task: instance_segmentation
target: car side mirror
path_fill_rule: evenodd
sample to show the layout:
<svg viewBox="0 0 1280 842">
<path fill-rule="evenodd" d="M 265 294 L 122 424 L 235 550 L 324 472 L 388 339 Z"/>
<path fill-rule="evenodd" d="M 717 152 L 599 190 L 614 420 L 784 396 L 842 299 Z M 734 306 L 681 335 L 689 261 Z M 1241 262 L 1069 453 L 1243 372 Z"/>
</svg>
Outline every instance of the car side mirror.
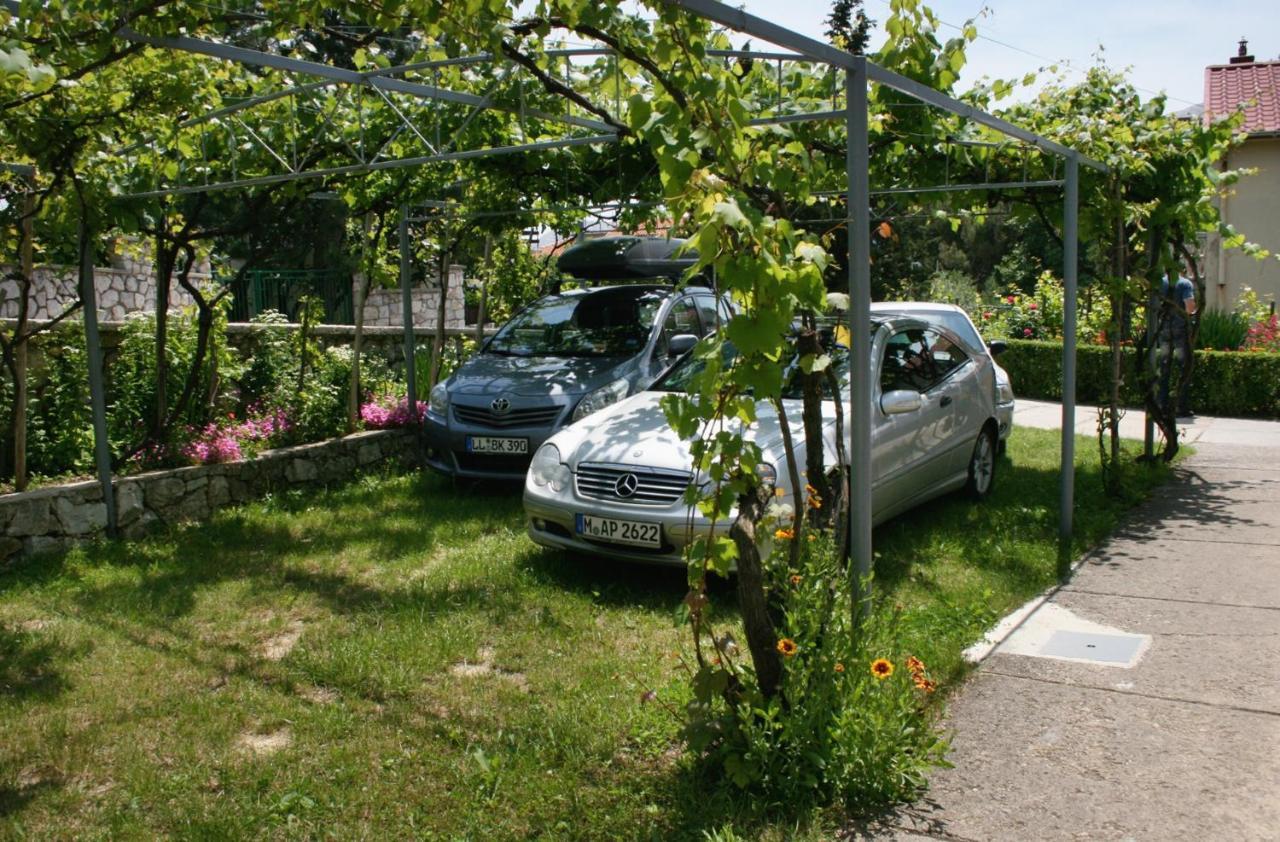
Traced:
<svg viewBox="0 0 1280 842">
<path fill-rule="evenodd" d="M 881 396 L 881 410 L 887 415 L 895 415 L 919 411 L 923 404 L 923 397 L 918 391 L 910 390 L 893 390 Z"/>
<path fill-rule="evenodd" d="M 668 345 L 668 356 L 674 358 L 682 355 L 693 349 L 698 341 L 698 336 L 691 334 L 678 334 L 670 338 Z"/>
<path fill-rule="evenodd" d="M 1008 349 L 1007 343 L 1002 340 L 991 340 L 986 343 L 989 351 L 992 357 L 997 357 L 1003 353 Z"/>
</svg>

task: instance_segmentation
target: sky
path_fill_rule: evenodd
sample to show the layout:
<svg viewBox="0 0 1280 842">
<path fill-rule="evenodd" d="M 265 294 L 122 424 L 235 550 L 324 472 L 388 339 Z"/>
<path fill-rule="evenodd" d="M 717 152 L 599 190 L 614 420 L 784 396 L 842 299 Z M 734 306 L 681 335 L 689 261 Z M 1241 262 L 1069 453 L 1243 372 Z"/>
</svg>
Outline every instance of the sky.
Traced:
<svg viewBox="0 0 1280 842">
<path fill-rule="evenodd" d="M 1130 69 L 1130 81 L 1146 95 L 1162 91 L 1169 95 L 1171 111 L 1202 102 L 1204 68 L 1210 64 L 1223 64 L 1236 54 L 1240 37 L 1249 38 L 1249 52 L 1261 60 L 1280 57 L 1280 3 L 1275 0 L 1119 0 L 1077 0 L 1068 3 L 1037 0 L 925 0 L 941 21 L 954 26 L 942 28 L 941 39 L 955 37 L 966 20 L 974 19 L 980 39 L 968 48 L 969 62 L 961 76 L 960 90 L 982 76 L 1012 79 L 1057 62 L 1083 70 L 1092 65 L 1099 50 L 1109 67 Z M 825 20 L 831 7 L 831 0 L 738 0 L 747 12 L 824 41 Z M 873 49 L 885 40 L 883 23 L 890 13 L 888 0 L 864 0 L 865 11 L 878 25 L 870 43 Z M 1068 73 L 1068 83 L 1081 77 Z"/>
</svg>

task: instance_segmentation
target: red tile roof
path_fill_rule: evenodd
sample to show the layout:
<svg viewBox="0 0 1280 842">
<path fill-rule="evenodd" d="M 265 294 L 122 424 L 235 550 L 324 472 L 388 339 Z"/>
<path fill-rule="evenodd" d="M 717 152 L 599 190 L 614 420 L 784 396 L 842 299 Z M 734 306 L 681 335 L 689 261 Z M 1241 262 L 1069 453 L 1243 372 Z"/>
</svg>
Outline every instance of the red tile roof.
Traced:
<svg viewBox="0 0 1280 842">
<path fill-rule="evenodd" d="M 1240 103 L 1245 105 L 1245 121 L 1242 130 L 1249 133 L 1280 132 L 1280 61 L 1271 61 L 1210 66 L 1205 69 L 1205 116 L 1207 120 L 1219 119 L 1232 113 Z"/>
</svg>

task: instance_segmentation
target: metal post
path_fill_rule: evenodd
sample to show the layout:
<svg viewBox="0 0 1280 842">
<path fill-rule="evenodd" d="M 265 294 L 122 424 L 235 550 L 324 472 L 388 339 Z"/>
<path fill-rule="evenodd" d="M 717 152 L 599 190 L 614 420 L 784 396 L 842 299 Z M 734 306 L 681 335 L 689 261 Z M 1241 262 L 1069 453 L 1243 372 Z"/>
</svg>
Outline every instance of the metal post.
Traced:
<svg viewBox="0 0 1280 842">
<path fill-rule="evenodd" d="M 492 271 L 492 235 L 487 234 L 485 239 L 484 252 L 484 272 L 481 282 L 481 288 L 475 333 L 475 340 L 477 344 L 477 350 L 484 340 L 484 326 L 487 316 L 487 299 L 488 287 Z"/>
<path fill-rule="evenodd" d="M 857 578 L 853 586 L 859 595 L 854 611 L 855 620 L 869 612 L 871 591 L 861 592 L 872 571 L 872 515 L 871 416 L 872 408 L 870 352 L 870 202 L 869 189 L 867 75 L 865 57 L 856 57 L 853 70 L 846 71 L 847 144 L 846 161 L 848 188 L 847 210 L 848 222 L 847 240 L 850 305 L 850 436 L 850 546 L 851 570 Z"/>
<path fill-rule="evenodd" d="M 117 529 L 116 509 L 113 491 L 110 449 L 107 434 L 106 406 L 102 348 L 99 334 L 94 275 L 94 252 L 91 235 L 87 221 L 82 218 L 80 226 L 80 241 L 81 263 L 79 271 L 80 296 L 83 307 L 83 312 L 94 437 L 96 467 L 103 495 L 107 521 L 107 535 L 114 537 Z"/>
<path fill-rule="evenodd" d="M 1066 159 L 1063 240 L 1064 307 L 1063 312 L 1063 381 L 1060 492 L 1060 542 L 1063 549 L 1069 548 L 1073 530 L 1075 416 L 1076 396 L 1076 321 L 1078 266 L 1078 225 L 1079 157 L 1074 151 Z"/>
<path fill-rule="evenodd" d="M 414 324 L 412 306 L 411 281 L 411 257 L 409 237 L 409 207 L 403 204 L 400 209 L 399 234 L 400 266 L 400 283 L 402 295 L 403 323 L 404 332 L 403 336 L 408 405 L 413 418 L 417 418 L 417 401 L 416 386 Z"/>
<path fill-rule="evenodd" d="M 21 289 L 23 297 L 18 303 L 19 317 L 15 328 L 13 349 L 15 378 L 13 444 L 14 487 L 16 491 L 25 491 L 28 483 L 26 454 L 27 446 L 28 376 L 28 341 L 23 335 L 28 330 L 27 320 L 31 289 L 34 285 L 33 249 L 36 182 L 33 169 L 27 176 L 27 189 L 23 202 L 22 241 L 20 251 L 20 265 L 24 280 Z"/>
</svg>

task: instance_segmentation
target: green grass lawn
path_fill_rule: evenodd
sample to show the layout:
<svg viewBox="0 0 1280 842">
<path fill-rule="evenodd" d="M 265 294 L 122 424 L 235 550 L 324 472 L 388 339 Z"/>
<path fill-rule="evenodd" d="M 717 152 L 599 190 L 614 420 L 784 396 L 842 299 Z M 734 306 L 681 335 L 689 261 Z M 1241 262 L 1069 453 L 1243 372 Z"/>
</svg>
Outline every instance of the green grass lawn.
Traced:
<svg viewBox="0 0 1280 842">
<path fill-rule="evenodd" d="M 686 692 L 679 657 L 689 636 L 671 617 L 685 590 L 683 572 L 576 559 L 536 548 L 524 537 L 519 494 L 513 489 L 456 490 L 431 475 L 365 479 L 331 492 L 282 496 L 140 542 L 96 545 L 0 574 L 0 838 L 254 837 L 683 839 L 732 828 L 745 838 L 817 838 L 841 819 L 835 814 L 770 818 L 724 796 L 681 754 L 677 721 L 659 704 L 640 704 L 647 689 L 678 707 Z M 879 610 L 899 612 L 902 633 L 936 674 L 956 680 L 963 672 L 959 653 L 999 616 L 1057 580 L 1057 432 L 1017 430 L 986 505 L 948 497 L 876 531 Z M 1102 495 L 1094 442 L 1081 438 L 1077 485 L 1079 549 L 1095 543 L 1115 525 L 1125 506 Z M 712 594 L 722 617 L 733 613 L 733 589 L 721 587 Z M 1140 481 L 1149 488 L 1165 476 L 1157 469 Z"/>
</svg>

